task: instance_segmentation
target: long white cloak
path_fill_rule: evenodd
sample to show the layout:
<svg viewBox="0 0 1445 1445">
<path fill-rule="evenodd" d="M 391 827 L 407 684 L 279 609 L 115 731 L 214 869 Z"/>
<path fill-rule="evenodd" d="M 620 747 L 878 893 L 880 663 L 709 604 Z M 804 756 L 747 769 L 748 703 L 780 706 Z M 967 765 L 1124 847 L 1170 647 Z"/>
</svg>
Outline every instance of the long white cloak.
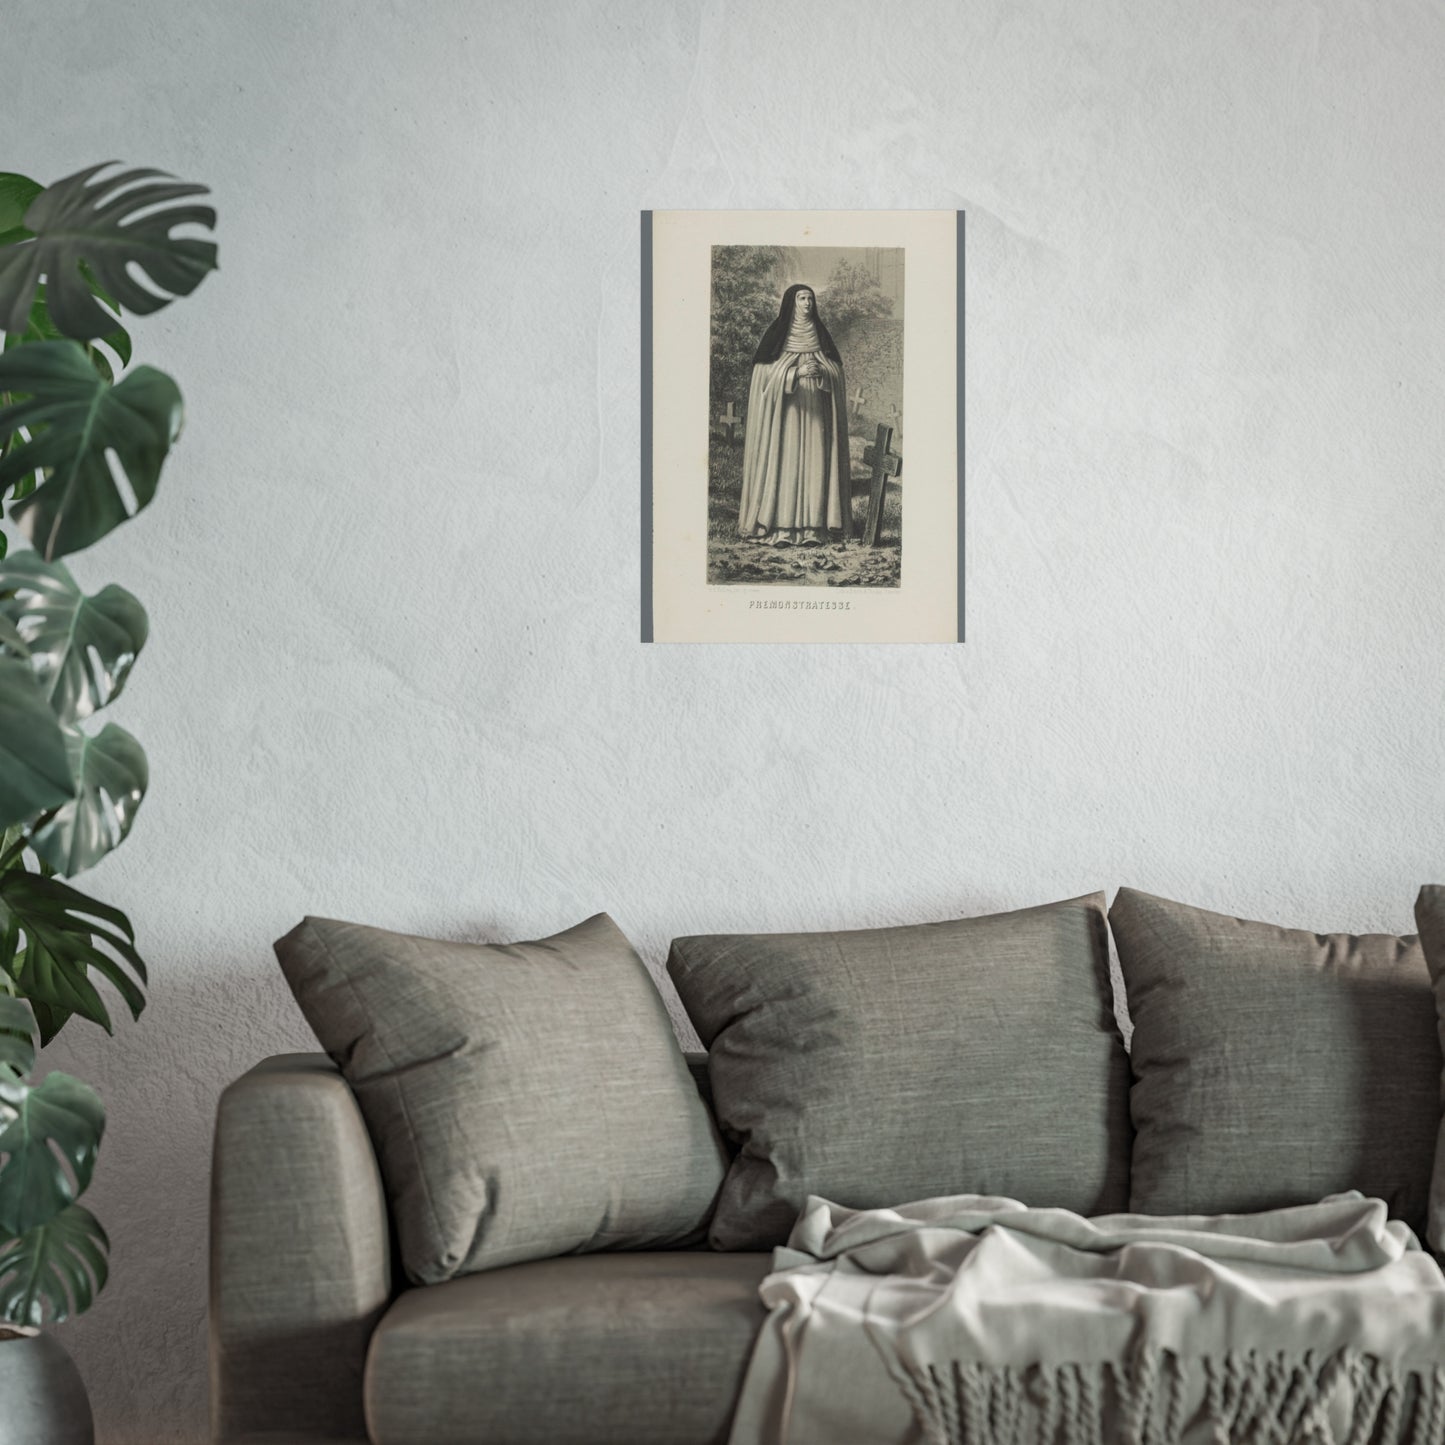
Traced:
<svg viewBox="0 0 1445 1445">
<path fill-rule="evenodd" d="M 851 485 L 843 368 L 823 353 L 782 352 L 775 362 L 755 364 L 750 385 L 744 444 L 743 482 L 738 529 L 741 536 L 772 543 L 829 541 L 832 533 L 851 538 Z M 798 378 L 797 363 L 810 353 L 822 365 L 820 376 Z"/>
</svg>

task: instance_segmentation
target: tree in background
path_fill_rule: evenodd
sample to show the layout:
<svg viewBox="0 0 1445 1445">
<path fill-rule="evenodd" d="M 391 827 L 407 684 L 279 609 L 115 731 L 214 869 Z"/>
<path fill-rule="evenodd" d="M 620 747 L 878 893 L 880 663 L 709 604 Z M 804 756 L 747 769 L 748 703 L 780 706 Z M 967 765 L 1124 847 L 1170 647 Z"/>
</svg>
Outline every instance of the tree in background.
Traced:
<svg viewBox="0 0 1445 1445">
<path fill-rule="evenodd" d="M 819 310 L 834 336 L 851 329 L 859 320 L 875 320 L 891 317 L 894 301 L 882 292 L 878 282 L 864 264 L 841 258 L 835 265 L 826 288 L 819 297 Z"/>
<path fill-rule="evenodd" d="M 765 330 L 776 317 L 788 274 L 797 268 L 795 255 L 790 248 L 777 246 L 717 246 L 712 251 L 712 285 L 710 399 L 713 419 L 732 401 L 740 414 L 745 409 L 751 377 L 752 359 Z"/>
</svg>

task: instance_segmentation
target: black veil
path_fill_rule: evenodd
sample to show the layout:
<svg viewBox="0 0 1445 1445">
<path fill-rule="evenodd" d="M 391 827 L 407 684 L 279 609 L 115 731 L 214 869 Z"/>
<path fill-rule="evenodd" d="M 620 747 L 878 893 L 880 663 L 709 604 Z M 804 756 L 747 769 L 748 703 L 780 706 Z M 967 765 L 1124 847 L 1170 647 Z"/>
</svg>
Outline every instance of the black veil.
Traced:
<svg viewBox="0 0 1445 1445">
<path fill-rule="evenodd" d="M 810 285 L 798 283 L 789 287 L 784 294 L 778 316 L 770 325 L 761 340 L 754 357 L 753 365 L 770 364 L 778 359 L 787 340 L 793 320 L 797 293 L 801 290 L 808 290 L 814 297 L 813 317 L 823 354 L 841 367 L 841 357 L 820 315 L 816 290 Z"/>
</svg>

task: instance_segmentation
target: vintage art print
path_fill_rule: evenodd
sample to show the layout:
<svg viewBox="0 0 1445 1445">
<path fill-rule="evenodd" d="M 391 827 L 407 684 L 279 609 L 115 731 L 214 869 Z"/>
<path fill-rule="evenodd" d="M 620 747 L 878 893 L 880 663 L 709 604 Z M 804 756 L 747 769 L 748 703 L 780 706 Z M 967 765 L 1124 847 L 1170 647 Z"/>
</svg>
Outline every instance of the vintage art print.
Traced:
<svg viewBox="0 0 1445 1445">
<path fill-rule="evenodd" d="M 643 641 L 962 641 L 962 212 L 643 212 Z"/>
</svg>

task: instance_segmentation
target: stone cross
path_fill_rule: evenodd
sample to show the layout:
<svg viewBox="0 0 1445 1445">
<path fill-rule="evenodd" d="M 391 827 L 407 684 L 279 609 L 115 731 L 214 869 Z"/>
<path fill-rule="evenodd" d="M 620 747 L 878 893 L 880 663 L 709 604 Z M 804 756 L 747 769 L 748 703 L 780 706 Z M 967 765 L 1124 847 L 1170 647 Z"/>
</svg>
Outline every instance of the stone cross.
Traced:
<svg viewBox="0 0 1445 1445">
<path fill-rule="evenodd" d="M 863 404 L 866 399 L 866 394 L 862 391 L 861 387 L 856 389 L 851 398 L 852 406 L 852 411 L 855 418 L 861 414 Z"/>
<path fill-rule="evenodd" d="M 725 434 L 729 444 L 734 442 L 736 435 L 736 429 L 741 423 L 741 419 L 735 412 L 734 403 L 730 400 L 727 405 L 726 411 L 719 418 L 720 424 L 726 429 Z"/>
<path fill-rule="evenodd" d="M 902 456 L 891 450 L 893 428 L 879 422 L 874 445 L 864 449 L 863 461 L 872 467 L 868 512 L 862 539 L 865 546 L 877 547 L 887 478 L 902 476 Z"/>
</svg>

